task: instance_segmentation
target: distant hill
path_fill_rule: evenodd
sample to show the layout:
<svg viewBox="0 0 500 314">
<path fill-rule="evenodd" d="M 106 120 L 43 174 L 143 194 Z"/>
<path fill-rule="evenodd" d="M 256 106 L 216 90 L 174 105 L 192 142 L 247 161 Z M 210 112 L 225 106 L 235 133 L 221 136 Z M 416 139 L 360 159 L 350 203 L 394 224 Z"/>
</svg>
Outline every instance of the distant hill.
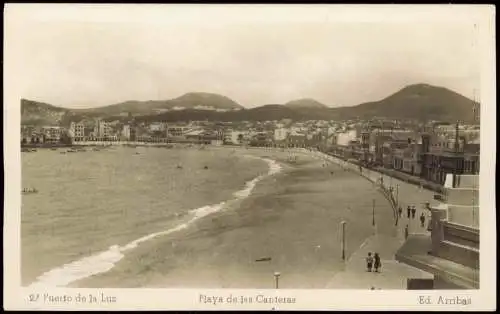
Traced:
<svg viewBox="0 0 500 314">
<path fill-rule="evenodd" d="M 30 125 L 59 125 L 64 118 L 64 116 L 68 114 L 69 110 L 64 108 L 54 106 L 46 103 L 28 100 L 26 99 L 21 99 L 21 124 Z"/>
<path fill-rule="evenodd" d="M 452 122 L 459 120 L 466 122 L 474 122 L 473 106 L 478 103 L 444 87 L 438 87 L 426 84 L 417 84 L 407 86 L 395 93 L 379 101 L 365 103 L 351 107 L 335 108 L 339 115 L 344 118 L 351 118 L 355 117 L 368 118 L 375 116 L 379 116 L 397 119 L 437 120 Z"/>
<path fill-rule="evenodd" d="M 282 105 L 271 104 L 259 107 L 234 111 L 219 112 L 215 111 L 194 109 L 190 109 L 166 112 L 161 114 L 155 114 L 141 117 L 137 117 L 137 120 L 148 121 L 160 120 L 165 121 L 182 121 L 193 120 L 224 121 L 265 121 L 287 119 L 299 120 L 303 119 L 303 115 L 293 110 Z"/>
<path fill-rule="evenodd" d="M 288 102 L 284 105 L 278 104 L 271 104 L 249 109 L 244 108 L 229 98 L 218 94 L 202 93 L 189 93 L 174 99 L 162 101 L 130 101 L 109 106 L 91 109 L 66 109 L 39 102 L 21 99 L 22 120 L 23 124 L 69 125 L 69 122 L 99 117 L 107 119 L 126 119 L 129 112 L 140 120 L 188 121 L 193 120 L 226 121 L 259 121 L 289 119 L 296 120 L 340 120 L 357 118 L 368 119 L 375 117 L 383 117 L 393 119 L 435 120 L 453 122 L 460 120 L 467 123 L 474 122 L 473 101 L 449 89 L 423 84 L 417 84 L 408 86 L 393 94 L 379 101 L 364 103 L 356 106 L 346 107 L 330 108 L 312 99 L 301 99 Z"/>
<path fill-rule="evenodd" d="M 214 110 L 229 110 L 240 109 L 245 108 L 229 98 L 225 96 L 211 93 L 195 92 L 191 93 L 188 93 L 176 98 L 168 100 L 131 101 L 124 102 L 103 107 L 80 110 L 82 112 L 90 112 L 99 113 L 107 115 L 118 115 L 130 112 L 133 114 L 142 114 L 159 113 L 176 109 L 191 109 Z"/>
<path fill-rule="evenodd" d="M 328 108 L 326 105 L 315 100 L 310 98 L 305 98 L 301 99 L 290 101 L 285 104 L 286 107 L 293 108 Z"/>
<path fill-rule="evenodd" d="M 205 107 L 215 109 L 229 110 L 236 109 L 243 109 L 244 107 L 229 98 L 225 96 L 211 93 L 204 93 L 198 92 L 196 93 L 188 93 L 181 96 L 177 98 L 170 100 L 166 102 L 168 106 L 172 108 L 176 107 L 183 108 L 188 108 Z"/>
</svg>

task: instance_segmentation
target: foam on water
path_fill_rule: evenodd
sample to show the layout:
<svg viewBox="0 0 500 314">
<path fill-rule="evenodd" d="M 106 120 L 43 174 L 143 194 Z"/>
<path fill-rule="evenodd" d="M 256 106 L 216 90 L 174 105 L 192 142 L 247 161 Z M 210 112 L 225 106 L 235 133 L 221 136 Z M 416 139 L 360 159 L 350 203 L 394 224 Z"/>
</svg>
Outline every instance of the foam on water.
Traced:
<svg viewBox="0 0 500 314">
<path fill-rule="evenodd" d="M 170 229 L 150 234 L 135 240 L 123 246 L 114 245 L 110 246 L 108 250 L 89 256 L 48 271 L 37 278 L 36 282 L 32 283 L 29 287 L 64 287 L 71 283 L 97 274 L 104 273 L 112 269 L 118 261 L 122 259 L 126 251 L 136 248 L 139 244 L 157 237 L 163 236 L 185 229 L 193 222 L 203 217 L 221 210 L 227 202 L 222 202 L 218 204 L 205 206 L 188 211 L 193 217 L 188 221 Z M 246 157 L 257 158 L 266 161 L 269 167 L 269 172 L 265 175 L 261 175 L 246 183 L 245 188 L 232 194 L 238 199 L 242 199 L 248 197 L 259 181 L 266 177 L 277 173 L 281 170 L 281 166 L 273 160 L 258 157 L 248 156 Z"/>
</svg>

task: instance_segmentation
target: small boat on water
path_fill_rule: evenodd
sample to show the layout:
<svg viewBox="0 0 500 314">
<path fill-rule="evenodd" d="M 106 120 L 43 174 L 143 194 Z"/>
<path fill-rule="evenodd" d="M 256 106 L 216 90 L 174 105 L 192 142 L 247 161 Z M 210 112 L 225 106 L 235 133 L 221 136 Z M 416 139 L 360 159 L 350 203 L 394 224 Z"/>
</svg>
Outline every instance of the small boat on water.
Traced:
<svg viewBox="0 0 500 314">
<path fill-rule="evenodd" d="M 78 151 L 74 149 L 70 149 L 66 151 L 70 153 L 76 152 Z"/>
<path fill-rule="evenodd" d="M 23 188 L 22 191 L 23 194 L 34 193 L 38 193 L 38 190 L 35 188 Z"/>
<path fill-rule="evenodd" d="M 56 148 L 51 148 L 51 150 L 56 151 L 58 149 Z"/>
<path fill-rule="evenodd" d="M 27 148 L 23 148 L 22 147 L 21 152 L 31 152 L 31 150 Z"/>
<path fill-rule="evenodd" d="M 37 152 L 37 149 L 31 149 L 31 152 Z"/>
</svg>

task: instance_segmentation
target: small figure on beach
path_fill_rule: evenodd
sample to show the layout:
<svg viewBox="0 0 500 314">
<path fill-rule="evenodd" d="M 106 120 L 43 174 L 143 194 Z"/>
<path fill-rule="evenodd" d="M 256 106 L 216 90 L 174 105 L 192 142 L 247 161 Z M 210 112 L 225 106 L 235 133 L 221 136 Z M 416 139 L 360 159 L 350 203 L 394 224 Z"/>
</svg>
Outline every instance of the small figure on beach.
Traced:
<svg viewBox="0 0 500 314">
<path fill-rule="evenodd" d="M 416 212 L 416 208 L 414 204 L 411 209 L 412 220 L 413 218 L 414 220 Z"/>
<path fill-rule="evenodd" d="M 374 256 L 374 270 L 375 272 L 379 272 L 379 270 L 381 267 L 381 261 L 380 257 L 378 253 L 375 253 Z"/>
<path fill-rule="evenodd" d="M 182 166 L 181 165 L 177 165 L 177 169 L 182 169 Z"/>
<path fill-rule="evenodd" d="M 424 213 L 421 213 L 420 217 L 421 227 L 424 227 L 425 221 L 425 217 Z"/>
<path fill-rule="evenodd" d="M 333 175 L 335 173 L 332 171 L 330 171 L 330 174 Z"/>
<path fill-rule="evenodd" d="M 409 219 L 411 215 L 411 208 L 408 204 L 407 209 L 407 218 Z"/>
<path fill-rule="evenodd" d="M 408 224 L 406 225 L 404 230 L 405 240 L 407 239 L 409 235 Z"/>
<path fill-rule="evenodd" d="M 399 206 L 398 211 L 399 217 L 402 217 L 402 208 L 403 207 Z"/>
<path fill-rule="evenodd" d="M 371 252 L 368 252 L 368 256 L 366 258 L 367 267 L 367 271 L 370 272 L 372 271 L 373 259 L 372 254 L 371 256 Z"/>
<path fill-rule="evenodd" d="M 208 169 L 208 166 L 204 166 L 204 169 Z"/>
</svg>

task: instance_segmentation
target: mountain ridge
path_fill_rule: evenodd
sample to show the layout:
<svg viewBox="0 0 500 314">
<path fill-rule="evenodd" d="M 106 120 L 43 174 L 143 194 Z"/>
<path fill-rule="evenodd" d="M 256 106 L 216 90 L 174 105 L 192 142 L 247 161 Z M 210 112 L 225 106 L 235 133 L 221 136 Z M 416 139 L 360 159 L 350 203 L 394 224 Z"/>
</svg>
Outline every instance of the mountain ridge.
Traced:
<svg viewBox="0 0 500 314">
<path fill-rule="evenodd" d="M 292 108 L 329 108 L 328 106 L 312 98 L 300 98 L 302 99 L 298 99 L 290 101 L 283 105 Z"/>
<path fill-rule="evenodd" d="M 290 101 L 284 104 L 269 104 L 252 108 L 245 108 L 228 97 L 214 93 L 196 92 L 187 93 L 169 100 L 129 101 L 102 107 L 89 109 L 69 109 L 48 104 L 25 99 L 21 100 L 22 123 L 33 121 L 56 123 L 82 117 L 80 116 L 111 118 L 130 114 L 148 119 L 165 119 L 169 121 L 184 120 L 209 120 L 234 121 L 253 120 L 258 121 L 288 119 L 299 120 L 337 120 L 357 118 L 367 119 L 375 116 L 395 119 L 438 120 L 453 122 L 459 120 L 466 122 L 474 121 L 473 106 L 479 108 L 479 104 L 458 93 L 444 87 L 434 86 L 423 83 L 419 83 L 406 86 L 394 93 L 378 101 L 367 102 L 352 106 L 331 108 L 311 98 L 303 98 Z"/>
</svg>

